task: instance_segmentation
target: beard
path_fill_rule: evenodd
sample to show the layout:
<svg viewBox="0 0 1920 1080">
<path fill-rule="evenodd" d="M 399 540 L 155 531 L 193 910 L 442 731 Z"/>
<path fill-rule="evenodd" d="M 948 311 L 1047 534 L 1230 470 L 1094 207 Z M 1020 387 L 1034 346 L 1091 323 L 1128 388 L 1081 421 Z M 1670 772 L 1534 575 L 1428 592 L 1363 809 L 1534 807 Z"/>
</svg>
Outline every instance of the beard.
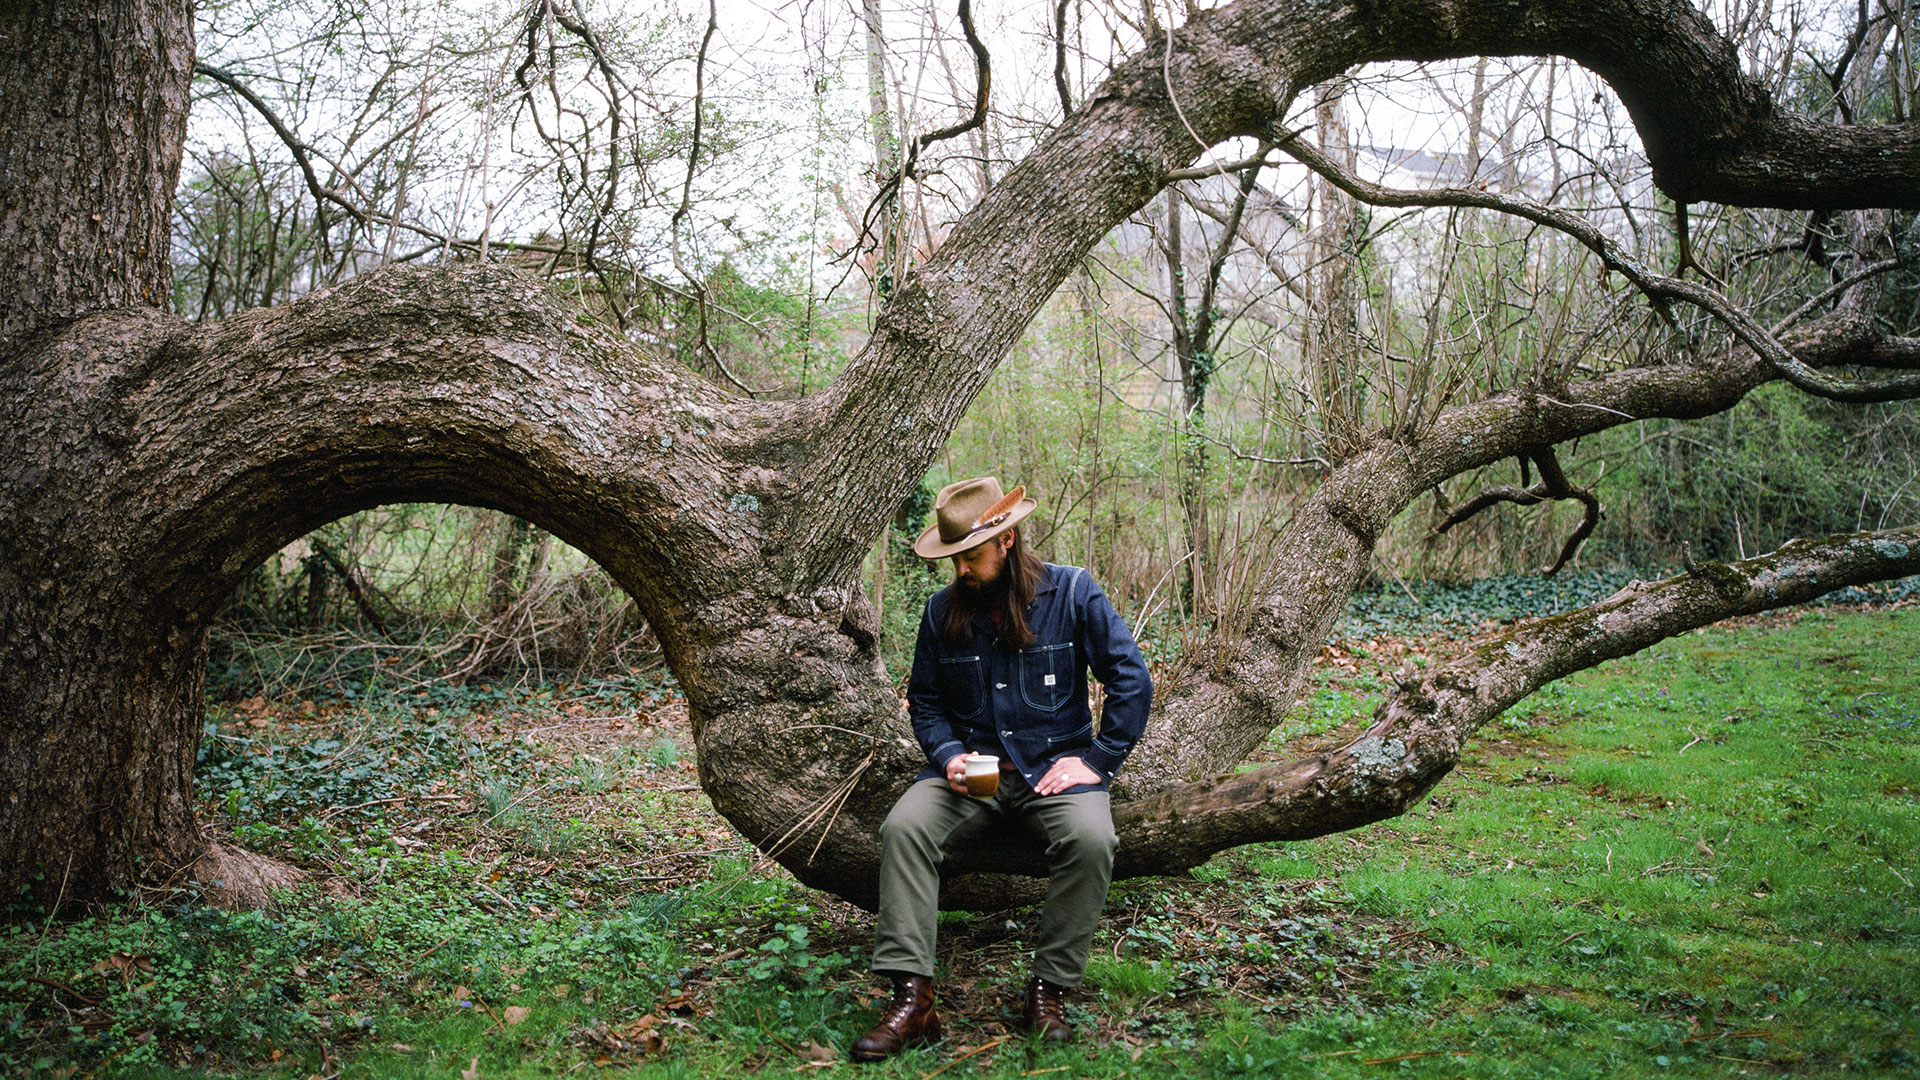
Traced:
<svg viewBox="0 0 1920 1080">
<path fill-rule="evenodd" d="M 1008 594 L 1011 587 L 1010 576 L 1004 569 L 993 580 L 983 583 L 970 578 L 957 580 L 960 587 L 956 592 L 956 598 L 969 609 L 982 612 L 1005 607 Z"/>
</svg>

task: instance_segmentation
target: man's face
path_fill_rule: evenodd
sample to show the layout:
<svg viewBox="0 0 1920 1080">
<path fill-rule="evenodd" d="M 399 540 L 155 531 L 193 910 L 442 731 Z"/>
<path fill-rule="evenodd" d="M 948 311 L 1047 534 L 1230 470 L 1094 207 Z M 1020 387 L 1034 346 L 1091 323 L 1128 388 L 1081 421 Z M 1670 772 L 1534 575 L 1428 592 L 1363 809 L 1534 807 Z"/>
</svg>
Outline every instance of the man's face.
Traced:
<svg viewBox="0 0 1920 1080">
<path fill-rule="evenodd" d="M 956 579 L 963 587 L 977 591 L 999 580 L 1006 562 L 1006 553 L 1013 541 L 1013 532 L 1009 531 L 994 539 L 952 556 Z"/>
</svg>

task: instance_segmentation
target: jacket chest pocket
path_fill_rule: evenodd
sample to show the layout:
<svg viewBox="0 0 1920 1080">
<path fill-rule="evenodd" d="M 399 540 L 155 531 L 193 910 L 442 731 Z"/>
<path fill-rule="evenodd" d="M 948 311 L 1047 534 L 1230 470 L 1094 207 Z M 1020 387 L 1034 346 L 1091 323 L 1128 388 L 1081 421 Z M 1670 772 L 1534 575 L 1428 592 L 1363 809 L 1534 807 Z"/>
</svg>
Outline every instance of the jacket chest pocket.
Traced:
<svg viewBox="0 0 1920 1080">
<path fill-rule="evenodd" d="M 1021 694 L 1026 705 L 1036 710 L 1047 712 L 1056 711 L 1069 700 L 1078 682 L 1074 668 L 1075 651 L 1072 642 L 1051 645 L 1037 645 L 1022 651 L 1018 658 L 1018 675 Z"/>
<path fill-rule="evenodd" d="M 986 701 L 984 670 L 981 657 L 976 655 L 940 659 L 938 672 L 940 701 L 952 719 L 961 720 L 971 719 L 983 713 Z"/>
</svg>

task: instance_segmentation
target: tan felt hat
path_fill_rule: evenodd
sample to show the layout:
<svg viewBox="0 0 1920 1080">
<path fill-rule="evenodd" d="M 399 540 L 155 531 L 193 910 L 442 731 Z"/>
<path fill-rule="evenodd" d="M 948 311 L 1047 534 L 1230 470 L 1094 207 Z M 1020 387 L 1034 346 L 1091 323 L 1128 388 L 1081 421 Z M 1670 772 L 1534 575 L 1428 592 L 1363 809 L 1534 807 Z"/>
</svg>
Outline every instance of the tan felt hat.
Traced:
<svg viewBox="0 0 1920 1080">
<path fill-rule="evenodd" d="M 999 481 L 994 477 L 978 477 L 948 485 L 939 492 L 935 504 L 936 524 L 920 535 L 912 545 L 915 553 L 926 559 L 941 559 L 968 550 L 997 536 L 1021 522 L 1037 508 L 1037 500 L 1027 496 L 1023 486 L 1003 495 Z"/>
</svg>

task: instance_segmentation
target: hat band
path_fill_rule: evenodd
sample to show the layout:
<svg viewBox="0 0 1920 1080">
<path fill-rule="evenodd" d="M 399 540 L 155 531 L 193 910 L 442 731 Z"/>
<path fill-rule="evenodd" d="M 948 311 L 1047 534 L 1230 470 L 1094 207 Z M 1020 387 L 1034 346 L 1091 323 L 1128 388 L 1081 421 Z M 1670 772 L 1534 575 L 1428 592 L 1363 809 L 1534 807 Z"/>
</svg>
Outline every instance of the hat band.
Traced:
<svg viewBox="0 0 1920 1080">
<path fill-rule="evenodd" d="M 1011 516 L 1013 510 L 1009 509 L 991 517 L 977 520 L 969 532 L 978 531 L 982 529 L 994 527 Z"/>
<path fill-rule="evenodd" d="M 964 532 L 950 536 L 943 533 L 941 537 L 942 542 L 948 544 L 957 543 L 981 531 L 992 528 L 1007 520 L 1012 515 L 1012 511 L 1005 511 L 990 518 L 978 520 Z"/>
</svg>

